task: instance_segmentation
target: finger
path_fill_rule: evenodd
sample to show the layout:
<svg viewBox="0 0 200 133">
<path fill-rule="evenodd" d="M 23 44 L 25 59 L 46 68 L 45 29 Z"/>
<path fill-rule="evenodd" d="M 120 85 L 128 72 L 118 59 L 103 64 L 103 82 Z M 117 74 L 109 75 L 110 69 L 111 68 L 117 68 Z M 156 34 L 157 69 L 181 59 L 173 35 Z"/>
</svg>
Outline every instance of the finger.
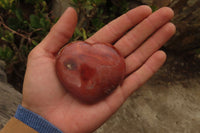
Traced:
<svg viewBox="0 0 200 133">
<path fill-rule="evenodd" d="M 138 88 L 142 85 L 158 70 L 164 63 L 166 59 L 166 54 L 162 51 L 158 51 L 154 53 L 138 70 L 134 72 L 125 79 L 121 88 L 122 93 L 123 91 L 123 97 L 124 95 L 125 99 L 130 95 Z"/>
<path fill-rule="evenodd" d="M 150 38 L 140 47 L 133 53 L 130 55 L 125 59 L 126 65 L 126 73 L 127 75 L 131 73 L 143 64 L 149 57 L 163 45 L 174 35 L 175 31 L 176 28 L 175 28 L 174 24 L 170 23 L 168 23 L 161 28 Z"/>
<path fill-rule="evenodd" d="M 47 52 L 53 53 L 53 54 L 58 52 L 63 46 L 63 45 L 67 43 L 73 34 L 75 28 L 77 23 L 77 16 L 76 12 L 73 8 L 69 7 L 64 13 L 58 21 L 51 29 L 49 33 L 39 45 L 44 48 Z"/>
<path fill-rule="evenodd" d="M 129 32 L 117 42 L 116 42 L 115 46 L 123 56 L 127 56 L 128 55 L 133 51 L 145 40 L 153 33 L 158 29 L 169 21 L 171 20 L 174 15 L 174 13 L 171 8 L 166 7 L 164 7 L 158 10 L 154 13 L 148 17 L 133 29 Z"/>
<path fill-rule="evenodd" d="M 91 43 L 96 42 L 101 42 L 112 43 L 116 41 L 119 38 L 132 27 L 139 23 L 140 22 L 149 15 L 152 13 L 151 8 L 147 6 L 142 6 L 138 7 L 129 11 L 123 15 L 116 19 L 111 22 L 105 26 L 97 32 L 91 37 L 87 40 L 87 41 Z"/>
</svg>

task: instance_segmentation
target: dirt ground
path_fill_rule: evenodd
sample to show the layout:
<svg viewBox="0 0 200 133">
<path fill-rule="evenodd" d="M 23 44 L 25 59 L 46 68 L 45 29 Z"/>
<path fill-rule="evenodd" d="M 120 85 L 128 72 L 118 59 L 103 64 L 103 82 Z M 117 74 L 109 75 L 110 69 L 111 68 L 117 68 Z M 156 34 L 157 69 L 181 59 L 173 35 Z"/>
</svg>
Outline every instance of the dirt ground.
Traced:
<svg viewBox="0 0 200 133">
<path fill-rule="evenodd" d="M 132 95 L 118 111 L 118 112 L 111 117 L 102 127 L 98 129 L 95 133 L 199 133 L 200 131 L 200 66 L 200 59 L 191 60 L 190 56 L 184 57 L 179 55 L 169 54 L 168 59 L 164 66 L 143 86 Z"/>
</svg>

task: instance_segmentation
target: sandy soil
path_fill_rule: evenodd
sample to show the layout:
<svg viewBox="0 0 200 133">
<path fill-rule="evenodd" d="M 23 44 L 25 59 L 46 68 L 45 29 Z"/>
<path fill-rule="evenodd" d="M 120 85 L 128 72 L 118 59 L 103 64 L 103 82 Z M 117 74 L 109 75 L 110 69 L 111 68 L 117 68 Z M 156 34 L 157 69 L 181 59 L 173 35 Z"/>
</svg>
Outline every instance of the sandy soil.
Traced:
<svg viewBox="0 0 200 133">
<path fill-rule="evenodd" d="M 96 131 L 96 133 L 199 133 L 200 129 L 200 67 L 200 63 L 199 59 L 191 60 L 191 57 L 187 56 L 187 57 L 180 56 L 170 54 L 166 63 L 149 81 L 132 95 L 118 111 L 118 112 L 111 117 L 103 126 Z"/>
</svg>

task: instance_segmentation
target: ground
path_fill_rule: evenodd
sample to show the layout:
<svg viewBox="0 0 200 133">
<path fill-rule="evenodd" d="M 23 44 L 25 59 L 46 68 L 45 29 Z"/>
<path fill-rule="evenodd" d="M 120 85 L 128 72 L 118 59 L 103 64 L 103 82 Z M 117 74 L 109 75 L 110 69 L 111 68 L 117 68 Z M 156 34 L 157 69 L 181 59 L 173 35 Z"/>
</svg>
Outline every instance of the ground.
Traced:
<svg viewBox="0 0 200 133">
<path fill-rule="evenodd" d="M 200 129 L 200 78 L 200 64 L 199 59 L 193 59 L 190 57 L 184 57 L 179 55 L 169 54 L 168 59 L 164 66 L 143 86 L 132 95 L 118 111 L 118 112 L 111 117 L 103 126 L 96 131 L 96 133 L 160 133 L 199 133 Z"/>
</svg>

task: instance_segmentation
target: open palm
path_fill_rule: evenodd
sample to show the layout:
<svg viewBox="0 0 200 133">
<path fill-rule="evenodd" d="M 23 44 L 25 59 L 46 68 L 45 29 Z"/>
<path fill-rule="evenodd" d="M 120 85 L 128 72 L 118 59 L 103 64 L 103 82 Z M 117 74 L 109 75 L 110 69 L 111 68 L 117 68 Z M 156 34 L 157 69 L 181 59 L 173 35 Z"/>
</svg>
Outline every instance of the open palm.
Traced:
<svg viewBox="0 0 200 133">
<path fill-rule="evenodd" d="M 141 6 L 131 10 L 125 14 L 106 25 L 86 41 L 91 43 L 96 42 L 116 43 L 114 45 L 125 58 L 126 66 L 126 78 L 125 78 L 122 86 L 118 86 L 116 90 L 109 96 L 103 100 L 95 104 L 89 105 L 81 103 L 72 97 L 63 87 L 59 81 L 56 74 L 55 67 L 56 56 L 59 51 L 70 39 L 74 31 L 77 21 L 77 14 L 73 8 L 68 8 L 56 24 L 54 25 L 49 33 L 41 43 L 33 49 L 29 55 L 23 89 L 23 99 L 22 106 L 40 115 L 56 126 L 58 128 L 64 132 L 79 133 L 92 132 L 105 122 L 124 102 L 131 94 L 151 77 L 162 65 L 166 58 L 166 54 L 158 49 L 175 33 L 175 26 L 169 22 L 173 16 L 173 12 L 170 8 L 164 7 L 153 13 L 151 13 L 151 9 L 147 6 Z"/>
</svg>

